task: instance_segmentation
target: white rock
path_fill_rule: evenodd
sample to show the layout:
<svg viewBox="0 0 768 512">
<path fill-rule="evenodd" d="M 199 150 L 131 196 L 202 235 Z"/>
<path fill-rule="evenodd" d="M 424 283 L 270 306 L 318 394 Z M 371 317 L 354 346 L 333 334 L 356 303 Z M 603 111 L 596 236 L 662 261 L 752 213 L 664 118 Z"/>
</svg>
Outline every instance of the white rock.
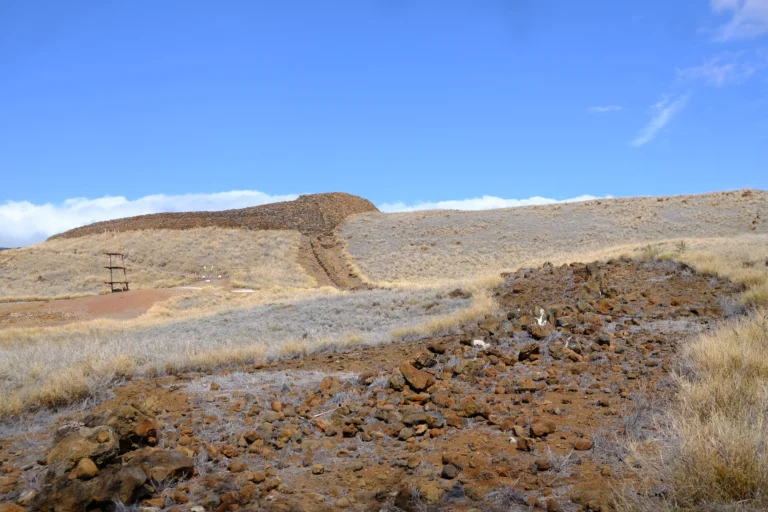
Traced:
<svg viewBox="0 0 768 512">
<path fill-rule="evenodd" d="M 484 350 L 490 347 L 491 345 L 482 340 L 477 339 L 479 340 L 473 340 L 472 346 L 482 349 L 480 350 Z"/>
</svg>

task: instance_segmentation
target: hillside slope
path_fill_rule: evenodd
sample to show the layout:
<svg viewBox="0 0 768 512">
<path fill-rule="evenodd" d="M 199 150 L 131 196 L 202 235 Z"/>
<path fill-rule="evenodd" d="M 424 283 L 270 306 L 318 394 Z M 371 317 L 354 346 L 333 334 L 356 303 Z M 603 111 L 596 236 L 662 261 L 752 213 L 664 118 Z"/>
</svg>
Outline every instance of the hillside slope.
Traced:
<svg viewBox="0 0 768 512">
<path fill-rule="evenodd" d="M 563 255 L 597 251 L 624 244 L 650 242 L 678 238 L 723 237 L 755 233 L 768 233 L 768 191 L 743 190 L 686 196 L 621 198 L 574 203 L 480 211 L 460 211 L 438 210 L 383 215 L 372 213 L 356 216 L 341 225 L 338 231 L 353 261 L 372 282 L 426 281 L 486 274 L 504 269 L 540 263 Z"/>
<path fill-rule="evenodd" d="M 378 211 L 372 203 L 362 198 L 344 193 L 302 195 L 297 200 L 217 212 L 193 212 L 153 214 L 94 223 L 52 236 L 46 242 L 25 248 L 4 251 L 0 257 L 0 298 L 53 297 L 97 293 L 102 289 L 105 276 L 103 251 L 107 248 L 125 253 L 131 288 L 155 288 L 172 286 L 197 281 L 207 267 L 239 284 L 252 287 L 286 286 L 291 287 L 334 286 L 350 288 L 360 285 L 360 280 L 351 277 L 333 230 L 343 220 L 357 213 Z"/>
<path fill-rule="evenodd" d="M 66 295 L 96 293 L 102 290 L 105 276 L 103 251 L 107 243 L 111 249 L 125 251 L 131 288 L 160 288 L 195 282 L 212 267 L 214 273 L 248 286 L 259 287 L 281 286 L 306 287 L 315 285 L 298 263 L 298 253 L 302 235 L 296 231 L 253 231 L 208 227 L 177 231 L 160 229 L 139 231 L 129 231 L 107 239 L 103 234 L 51 240 L 29 247 L 4 251 L 0 255 L 0 297 L 52 297 Z"/>
</svg>

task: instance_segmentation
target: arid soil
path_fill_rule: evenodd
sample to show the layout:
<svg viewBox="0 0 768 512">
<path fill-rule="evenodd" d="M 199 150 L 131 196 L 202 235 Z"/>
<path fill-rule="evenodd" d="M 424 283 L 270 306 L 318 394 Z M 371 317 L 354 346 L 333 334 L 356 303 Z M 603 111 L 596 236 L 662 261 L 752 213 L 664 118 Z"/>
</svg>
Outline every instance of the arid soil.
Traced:
<svg viewBox="0 0 768 512">
<path fill-rule="evenodd" d="M 509 275 L 496 292 L 501 311 L 443 337 L 316 355 L 300 359 L 228 369 L 211 375 L 191 374 L 129 382 L 117 390 L 115 398 L 87 412 L 68 414 L 50 428 L 10 435 L 0 443 L 0 511 L 25 510 L 105 510 L 136 502 L 153 510 L 195 511 L 468 510 L 611 510 L 612 492 L 638 485 L 632 466 L 638 463 L 621 448 L 627 439 L 642 440 L 644 429 L 653 428 L 643 413 L 644 403 L 672 392 L 667 374 L 677 348 L 689 335 L 711 328 L 736 288 L 720 279 L 698 275 L 689 268 L 667 261 L 619 261 L 522 270 Z"/>
<path fill-rule="evenodd" d="M 0 303 L 0 329 L 11 327 L 37 327 L 61 325 L 77 321 L 84 321 L 102 318 L 121 320 L 135 318 L 143 314 L 156 303 L 166 300 L 180 291 L 171 289 L 145 289 L 102 295 L 62 300 L 22 302 Z"/>
</svg>

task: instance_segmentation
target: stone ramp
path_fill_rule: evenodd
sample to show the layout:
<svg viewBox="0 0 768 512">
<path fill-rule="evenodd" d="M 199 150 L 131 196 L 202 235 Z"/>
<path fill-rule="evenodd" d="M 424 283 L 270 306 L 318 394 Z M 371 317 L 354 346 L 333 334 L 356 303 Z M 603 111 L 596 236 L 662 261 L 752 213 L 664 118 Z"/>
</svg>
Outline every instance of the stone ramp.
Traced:
<svg viewBox="0 0 768 512">
<path fill-rule="evenodd" d="M 341 241 L 334 233 L 315 236 L 303 235 L 299 250 L 299 263 L 310 276 L 316 280 L 318 286 L 333 286 L 342 289 L 359 289 L 370 288 L 349 266 L 343 253 L 343 246 Z"/>
<path fill-rule="evenodd" d="M 152 229 L 187 229 L 212 226 L 228 228 L 241 228 L 255 230 L 296 230 L 304 234 L 319 234 L 332 232 L 334 228 L 351 215 L 379 210 L 371 202 L 363 198 L 345 193 L 336 192 L 298 196 L 297 200 L 260 205 L 248 208 L 207 212 L 180 212 L 152 214 L 100 222 L 84 226 L 55 235 L 48 239 L 70 238 L 103 233 L 107 230 L 112 231 L 130 231 Z"/>
</svg>

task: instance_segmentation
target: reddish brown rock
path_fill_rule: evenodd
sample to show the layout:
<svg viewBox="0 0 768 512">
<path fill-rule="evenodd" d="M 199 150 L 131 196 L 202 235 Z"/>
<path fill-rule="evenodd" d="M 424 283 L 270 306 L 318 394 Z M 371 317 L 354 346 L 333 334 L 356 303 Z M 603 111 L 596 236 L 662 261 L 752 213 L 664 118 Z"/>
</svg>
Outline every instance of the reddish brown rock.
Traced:
<svg viewBox="0 0 768 512">
<path fill-rule="evenodd" d="M 408 362 L 404 362 L 398 367 L 408 385 L 415 391 L 420 392 L 426 389 L 434 383 L 434 379 L 432 375 L 422 370 L 416 368 Z"/>
</svg>

